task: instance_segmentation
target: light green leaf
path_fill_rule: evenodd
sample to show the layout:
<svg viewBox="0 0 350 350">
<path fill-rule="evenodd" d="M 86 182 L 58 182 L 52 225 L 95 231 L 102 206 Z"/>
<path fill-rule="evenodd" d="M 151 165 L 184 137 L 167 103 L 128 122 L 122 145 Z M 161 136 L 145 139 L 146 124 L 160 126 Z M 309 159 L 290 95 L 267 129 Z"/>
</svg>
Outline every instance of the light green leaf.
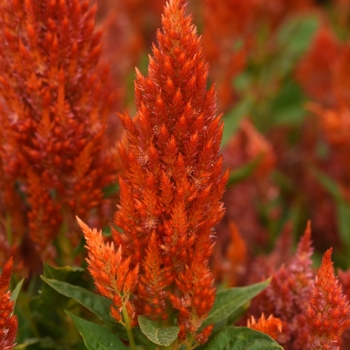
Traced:
<svg viewBox="0 0 350 350">
<path fill-rule="evenodd" d="M 176 340 L 178 336 L 179 330 L 179 326 L 165 327 L 161 327 L 158 323 L 151 320 L 144 316 L 138 316 L 138 322 L 141 330 L 146 337 L 154 343 L 158 345 L 164 346 L 168 346 Z"/>
<path fill-rule="evenodd" d="M 284 22 L 277 35 L 277 43 L 280 53 L 278 58 L 275 62 L 274 67 L 275 71 L 280 73 L 282 76 L 291 71 L 297 61 L 302 55 L 310 47 L 310 43 L 316 30 L 319 25 L 319 19 L 315 16 L 311 15 L 309 16 L 296 16 Z"/>
<path fill-rule="evenodd" d="M 66 311 L 66 313 L 70 316 L 78 330 L 83 339 L 84 343 L 88 350 L 117 350 L 127 350 L 127 348 L 120 339 L 108 330 L 100 325 L 90 322 L 76 316 L 70 312 Z"/>
<path fill-rule="evenodd" d="M 212 324 L 214 324 L 230 316 L 234 312 L 241 307 L 247 303 L 269 285 L 270 279 L 264 281 L 259 283 L 244 287 L 237 287 L 220 291 L 217 293 L 213 307 L 204 323 L 203 323 L 202 327 Z"/>
<path fill-rule="evenodd" d="M 17 299 L 23 284 L 24 280 L 25 279 L 21 279 L 17 284 L 15 288 L 13 290 L 11 294 L 11 300 L 15 302 L 16 302 Z"/>
<path fill-rule="evenodd" d="M 207 345 L 206 350 L 283 350 L 283 348 L 269 336 L 265 334 L 248 328 L 242 327 L 232 327 L 232 326 L 224 329 L 215 336 Z"/>
</svg>

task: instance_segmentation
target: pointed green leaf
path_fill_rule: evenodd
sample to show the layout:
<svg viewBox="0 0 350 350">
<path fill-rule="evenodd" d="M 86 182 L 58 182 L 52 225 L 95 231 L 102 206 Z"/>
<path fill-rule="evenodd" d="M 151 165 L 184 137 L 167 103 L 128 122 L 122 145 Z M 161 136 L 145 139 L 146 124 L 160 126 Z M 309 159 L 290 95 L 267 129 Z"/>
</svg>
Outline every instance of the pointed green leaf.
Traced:
<svg viewBox="0 0 350 350">
<path fill-rule="evenodd" d="M 13 290 L 11 294 L 11 300 L 15 302 L 16 302 L 18 296 L 22 287 L 24 280 L 24 278 L 22 279 L 18 282 L 16 286 Z"/>
<path fill-rule="evenodd" d="M 269 336 L 265 334 L 248 328 L 242 327 L 235 327 L 231 326 L 224 329 L 213 338 L 207 345 L 206 350 L 273 350 L 283 350 L 283 348 Z"/>
<path fill-rule="evenodd" d="M 108 323 L 114 322 L 113 318 L 110 315 L 110 300 L 104 297 L 91 292 L 81 287 L 72 285 L 71 284 L 53 279 L 46 278 L 45 276 L 41 276 L 41 279 L 52 288 L 61 294 L 69 298 L 73 298 L 75 300 L 80 304 L 96 315 L 99 319 Z"/>
<path fill-rule="evenodd" d="M 180 328 L 178 326 L 166 327 L 161 327 L 158 323 L 151 320 L 144 316 L 138 316 L 138 322 L 141 330 L 146 337 L 154 343 L 158 345 L 164 346 L 168 346 L 172 343 L 177 339 Z"/>
<path fill-rule="evenodd" d="M 121 323 L 117 323 L 110 315 L 110 307 L 111 301 L 103 296 L 93 293 L 81 287 L 72 285 L 65 282 L 58 281 L 53 279 L 49 279 L 41 275 L 42 280 L 59 293 L 69 298 L 73 299 L 93 313 L 101 320 L 110 325 L 113 331 L 119 335 L 123 339 L 128 339 L 125 327 Z M 135 338 L 140 344 L 144 344 L 146 347 L 150 344 L 148 340 L 142 333 L 139 329 L 135 329 L 134 334 Z"/>
<path fill-rule="evenodd" d="M 204 323 L 203 322 L 202 328 L 210 324 L 214 324 L 230 316 L 234 312 L 248 302 L 268 286 L 270 282 L 270 278 L 264 281 L 259 283 L 244 287 L 237 287 L 225 290 L 220 291 L 217 293 L 213 307 Z"/>
<path fill-rule="evenodd" d="M 123 350 L 127 350 L 127 348 L 120 339 L 108 330 L 100 325 L 85 320 L 76 316 L 70 312 L 66 311 L 66 313 L 70 316 L 78 330 L 84 341 L 84 343 L 88 350 L 114 350 L 118 349 Z"/>
</svg>

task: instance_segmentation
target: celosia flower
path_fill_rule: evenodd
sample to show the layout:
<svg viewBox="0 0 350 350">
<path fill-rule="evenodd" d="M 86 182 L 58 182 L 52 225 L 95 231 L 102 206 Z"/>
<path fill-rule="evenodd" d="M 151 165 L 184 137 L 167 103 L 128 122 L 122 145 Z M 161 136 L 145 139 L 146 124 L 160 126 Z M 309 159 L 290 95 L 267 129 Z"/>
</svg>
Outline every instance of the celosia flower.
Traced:
<svg viewBox="0 0 350 350">
<path fill-rule="evenodd" d="M 267 334 L 273 338 L 274 339 L 276 339 L 279 334 L 282 333 L 282 323 L 281 319 L 277 318 L 276 318 L 272 315 L 270 315 L 266 320 L 264 312 L 261 316 L 257 322 L 254 317 L 255 316 L 251 316 L 251 319 L 248 319 L 247 323 L 247 327 Z"/>
<path fill-rule="evenodd" d="M 0 349 L 5 350 L 11 350 L 15 345 L 15 340 L 18 326 L 17 317 L 13 315 L 14 303 L 11 299 L 11 294 L 9 290 L 12 268 L 12 258 L 4 265 L 0 278 Z"/>
<path fill-rule="evenodd" d="M 106 128 L 107 120 L 112 107 L 114 97 L 109 79 L 108 67 L 98 64 L 101 47 L 100 41 L 101 31 L 94 32 L 94 19 L 96 7 L 89 8 L 88 2 L 61 0 L 38 0 L 5 0 L 0 3 L 0 51 L 0 119 L 2 127 L 2 134 L 0 151 L 3 161 L 4 173 L 10 178 L 19 182 L 30 207 L 28 215 L 31 239 L 35 242 L 43 256 L 51 256 L 50 246 L 64 221 L 75 244 L 78 238 L 73 212 L 84 218 L 90 218 L 92 211 L 98 211 L 99 217 L 103 219 L 103 206 L 109 203 L 103 197 L 102 189 L 116 180 L 114 155 L 107 150 Z"/>
<path fill-rule="evenodd" d="M 135 313 L 129 300 L 131 295 L 134 291 L 138 280 L 138 264 L 132 270 L 130 267 L 131 257 L 125 258 L 122 253 L 122 247 L 115 249 L 114 243 L 109 243 L 105 244 L 101 231 L 99 232 L 95 229 L 91 229 L 77 217 L 78 223 L 82 229 L 87 243 L 88 255 L 87 261 L 89 271 L 94 280 L 97 290 L 104 296 L 112 300 L 111 308 L 111 315 L 118 321 L 122 320 L 123 307 L 127 308 L 129 318 L 135 322 Z"/>
<path fill-rule="evenodd" d="M 277 336 L 277 340 L 285 349 L 296 350 L 307 349 L 309 342 L 309 330 L 307 326 L 304 314 L 308 306 L 308 301 L 310 294 L 310 286 L 313 280 L 312 264 L 311 257 L 313 250 L 311 246 L 311 228 L 309 222 L 304 235 L 300 240 L 295 256 L 287 263 L 282 265 L 277 271 L 273 273 L 271 283 L 268 288 L 261 293 L 252 303 L 252 313 L 256 316 L 264 312 L 266 314 L 272 314 L 283 321 L 283 333 Z"/>
<path fill-rule="evenodd" d="M 209 269 L 209 259 L 212 253 L 215 235 L 213 228 L 224 214 L 221 200 L 228 173 L 222 174 L 222 160 L 219 153 L 222 131 L 221 117 L 216 115 L 216 101 L 214 89 L 206 90 L 208 66 L 204 60 L 200 41 L 190 18 L 186 16 L 184 2 L 180 0 L 169 0 L 162 18 L 162 31 L 157 32 L 157 45 L 153 45 L 153 54 L 149 61 L 148 77 L 144 77 L 137 71 L 135 93 L 137 113 L 134 121 L 127 115 L 120 116 L 127 133 L 128 149 L 120 143 L 119 152 L 123 168 L 120 178 L 120 204 L 115 215 L 117 229 L 113 229 L 113 238 L 117 247 L 121 247 L 123 254 L 133 268 L 139 264 L 139 279 L 132 300 L 138 314 L 165 321 L 173 311 L 178 310 L 179 337 L 183 340 L 188 333 L 195 334 L 213 305 L 215 294 L 212 275 Z"/>
<path fill-rule="evenodd" d="M 334 274 L 333 262 L 331 260 L 332 249 L 329 249 L 323 256 L 321 266 L 318 271 L 311 289 L 310 303 L 306 313 L 306 319 L 311 337 L 312 341 L 311 350 L 319 349 L 328 350 L 334 350 L 339 349 L 339 341 L 342 334 L 350 325 L 350 307 L 349 302 L 343 293 L 342 288 L 338 280 Z"/>
</svg>

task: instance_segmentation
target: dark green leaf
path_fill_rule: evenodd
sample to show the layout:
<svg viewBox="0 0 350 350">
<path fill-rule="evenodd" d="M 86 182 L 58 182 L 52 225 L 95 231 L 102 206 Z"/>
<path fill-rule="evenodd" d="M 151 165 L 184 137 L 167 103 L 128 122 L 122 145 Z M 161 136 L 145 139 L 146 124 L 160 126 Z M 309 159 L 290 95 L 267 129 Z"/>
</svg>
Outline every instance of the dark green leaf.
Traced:
<svg viewBox="0 0 350 350">
<path fill-rule="evenodd" d="M 44 263 L 44 275 L 45 277 L 61 281 L 65 281 L 66 282 L 71 283 L 76 280 L 80 279 L 85 270 L 80 267 L 74 266 L 73 267 L 69 266 L 61 267 L 54 267 Z"/>
<path fill-rule="evenodd" d="M 269 336 L 265 334 L 248 328 L 242 327 L 227 327 L 217 334 L 207 345 L 206 350 L 282 350 L 284 349 Z"/>
<path fill-rule="evenodd" d="M 217 293 L 215 301 L 213 307 L 204 323 L 203 322 L 202 328 L 210 324 L 214 324 L 230 316 L 234 312 L 248 302 L 268 286 L 270 282 L 270 278 L 264 281 L 259 283 L 244 287 L 237 287 L 221 291 Z"/>
<path fill-rule="evenodd" d="M 40 276 L 42 280 L 59 293 L 69 298 L 73 298 L 75 300 L 80 304 L 96 315 L 100 319 L 108 323 L 114 322 L 114 319 L 110 315 L 110 300 L 104 297 L 91 292 L 81 287 L 72 285 L 71 284 L 53 279 L 49 279 L 44 276 Z"/>
<path fill-rule="evenodd" d="M 300 86 L 291 80 L 290 80 L 284 84 L 281 89 L 278 93 L 278 95 L 271 105 L 271 115 L 273 119 L 273 125 L 298 125 L 304 120 L 305 112 L 304 106 L 305 98 L 301 90 Z"/>
<path fill-rule="evenodd" d="M 158 323 L 153 321 L 149 319 L 144 316 L 138 316 L 138 322 L 141 330 L 146 337 L 154 343 L 158 345 L 164 346 L 168 346 L 176 340 L 178 336 L 179 330 L 179 326 L 165 327 L 161 327 Z"/>
<path fill-rule="evenodd" d="M 241 167 L 232 171 L 231 172 L 228 181 L 227 186 L 229 186 L 241 181 L 242 181 L 250 176 L 258 166 L 263 158 L 261 154 L 254 159 Z"/>
<path fill-rule="evenodd" d="M 104 188 L 103 189 L 103 194 L 104 198 L 108 198 L 114 195 L 119 192 L 119 184 L 112 184 Z"/>
<path fill-rule="evenodd" d="M 313 167 L 311 170 L 315 177 L 333 198 L 335 202 L 336 209 L 337 215 L 337 220 L 339 232 L 343 243 L 344 243 L 347 252 L 350 252 L 350 203 L 346 201 L 339 186 L 335 181 L 325 174 Z"/>
<path fill-rule="evenodd" d="M 123 350 L 127 350 L 127 348 L 120 339 L 108 330 L 100 325 L 90 322 L 76 316 L 70 312 L 66 311 L 66 312 L 72 319 L 80 334 L 81 335 L 88 350 L 114 350 L 118 349 Z"/>
</svg>

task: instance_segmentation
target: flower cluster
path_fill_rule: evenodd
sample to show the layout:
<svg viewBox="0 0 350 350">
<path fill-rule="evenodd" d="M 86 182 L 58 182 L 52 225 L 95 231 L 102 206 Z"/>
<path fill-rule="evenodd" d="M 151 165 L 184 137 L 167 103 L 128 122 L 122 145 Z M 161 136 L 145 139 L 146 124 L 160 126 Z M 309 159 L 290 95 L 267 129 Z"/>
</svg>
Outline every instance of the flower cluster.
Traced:
<svg viewBox="0 0 350 350">
<path fill-rule="evenodd" d="M 281 319 L 283 331 L 276 334 L 276 340 L 287 350 L 339 349 L 342 334 L 350 325 L 350 308 L 348 300 L 343 293 L 341 285 L 334 274 L 333 264 L 331 260 L 331 249 L 324 254 L 321 266 L 316 275 L 311 268 L 311 257 L 313 250 L 311 246 L 311 229 L 309 223 L 304 235 L 300 240 L 296 254 L 287 263 L 282 265 L 278 270 L 273 272 L 271 285 L 253 301 L 251 311 L 255 316 L 264 313 L 269 313 Z M 249 325 L 255 324 L 255 318 L 253 323 L 249 320 Z"/>
</svg>

